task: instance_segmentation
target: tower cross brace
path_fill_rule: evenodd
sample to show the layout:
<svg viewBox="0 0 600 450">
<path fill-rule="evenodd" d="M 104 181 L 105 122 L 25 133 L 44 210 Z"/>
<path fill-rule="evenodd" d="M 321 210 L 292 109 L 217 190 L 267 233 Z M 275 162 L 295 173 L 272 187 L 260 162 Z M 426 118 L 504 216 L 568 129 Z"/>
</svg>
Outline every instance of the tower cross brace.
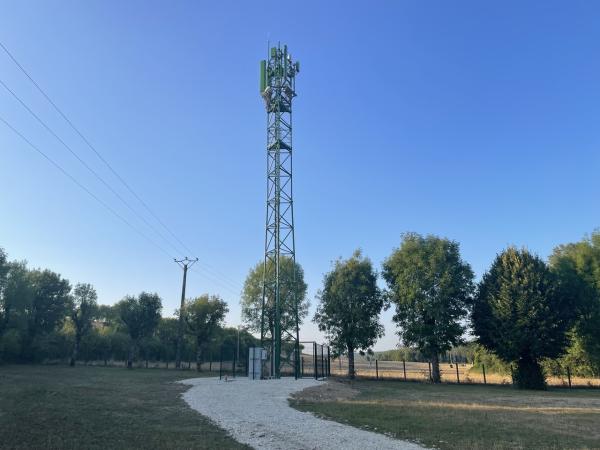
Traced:
<svg viewBox="0 0 600 450">
<path fill-rule="evenodd" d="M 267 187 L 263 289 L 261 309 L 261 345 L 269 348 L 271 376 L 277 378 L 281 376 L 282 357 L 287 361 L 293 353 L 294 375 L 298 378 L 300 361 L 298 302 L 296 295 L 296 278 L 292 175 L 292 101 L 295 96 L 295 78 L 299 70 L 299 62 L 293 62 L 286 46 L 279 45 L 269 49 L 269 59 L 261 61 L 260 93 L 264 100 L 267 114 Z"/>
</svg>

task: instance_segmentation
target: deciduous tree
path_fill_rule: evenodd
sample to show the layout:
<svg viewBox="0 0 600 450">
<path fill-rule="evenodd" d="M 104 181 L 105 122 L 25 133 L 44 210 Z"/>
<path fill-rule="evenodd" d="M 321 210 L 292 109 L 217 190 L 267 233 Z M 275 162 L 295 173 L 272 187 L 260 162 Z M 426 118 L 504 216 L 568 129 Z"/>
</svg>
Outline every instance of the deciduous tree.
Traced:
<svg viewBox="0 0 600 450">
<path fill-rule="evenodd" d="M 389 299 L 397 306 L 394 320 L 400 327 L 399 335 L 405 345 L 414 345 L 427 357 L 431 360 L 433 382 L 440 383 L 439 355 L 444 352 L 461 343 L 465 327 L 463 321 L 468 315 L 472 298 L 474 276 L 469 264 L 462 260 L 457 242 L 431 235 L 424 237 L 415 233 L 404 234 L 400 248 L 393 251 L 383 264 L 383 276 L 389 288 Z"/>
<path fill-rule="evenodd" d="M 295 262 L 295 284 L 294 279 L 293 263 L 290 258 L 281 258 L 281 269 L 280 295 L 281 303 L 281 328 L 291 330 L 295 328 L 295 307 L 294 302 L 298 301 L 298 316 L 301 324 L 308 313 L 309 302 L 306 298 L 307 285 L 304 281 L 304 272 L 299 263 Z M 245 281 L 241 299 L 242 315 L 244 322 L 250 330 L 259 333 L 261 329 L 261 317 L 263 294 L 263 275 L 265 264 L 261 262 L 251 269 Z M 273 330 L 274 318 L 272 309 L 267 308 L 265 321 L 269 330 Z M 266 301 L 272 303 L 273 298 Z M 294 285 L 296 295 L 294 296 Z"/>
<path fill-rule="evenodd" d="M 71 366 L 75 365 L 80 348 L 81 341 L 91 330 L 93 322 L 98 310 L 97 299 L 97 294 L 94 288 L 89 284 L 82 284 L 80 283 L 75 286 L 72 297 L 71 305 L 70 316 L 75 332 L 73 348 L 70 361 Z"/>
<path fill-rule="evenodd" d="M 152 336 L 158 325 L 161 317 L 162 303 L 160 298 L 157 294 L 153 294 L 142 292 L 137 298 L 132 296 L 127 296 L 117 304 L 117 308 L 120 318 L 128 333 L 131 340 L 128 354 L 127 367 L 132 368 L 135 352 L 143 338 Z"/>
<path fill-rule="evenodd" d="M 58 274 L 49 270 L 33 270 L 28 273 L 31 292 L 31 303 L 26 307 L 25 312 L 27 319 L 27 328 L 28 332 L 25 341 L 25 358 L 29 360 L 37 359 L 36 348 L 44 344 L 48 335 L 62 326 L 68 314 L 71 288 L 69 282 Z"/>
<path fill-rule="evenodd" d="M 188 332 L 196 339 L 196 359 L 197 371 L 201 371 L 201 367 L 203 352 L 222 324 L 228 309 L 227 304 L 218 296 L 211 296 L 205 294 L 187 303 L 184 312 L 184 317 Z"/>
<path fill-rule="evenodd" d="M 558 276 L 560 281 L 570 293 L 577 295 L 578 315 L 572 335 L 573 354 L 580 353 L 579 360 L 587 360 L 591 372 L 600 374 L 600 231 L 596 231 L 589 237 L 579 242 L 558 246 L 550 257 L 550 267 Z"/>
<path fill-rule="evenodd" d="M 384 301 L 380 290 L 377 285 L 377 274 L 374 270 L 370 260 L 362 256 L 358 249 L 348 260 L 337 259 L 332 270 L 324 276 L 323 287 L 318 295 L 319 303 L 314 319 L 321 331 L 325 332 L 327 338 L 337 354 L 348 354 L 348 376 L 353 379 L 355 375 L 354 364 L 354 353 L 358 350 L 368 350 L 383 334 L 384 330 L 379 321 L 379 315 L 384 306 Z"/>
</svg>

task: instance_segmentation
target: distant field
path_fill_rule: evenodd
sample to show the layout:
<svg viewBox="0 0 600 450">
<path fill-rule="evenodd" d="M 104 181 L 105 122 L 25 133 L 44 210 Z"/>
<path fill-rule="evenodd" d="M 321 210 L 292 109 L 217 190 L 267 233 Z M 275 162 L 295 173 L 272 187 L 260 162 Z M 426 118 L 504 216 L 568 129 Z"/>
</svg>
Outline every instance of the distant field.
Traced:
<svg viewBox="0 0 600 450">
<path fill-rule="evenodd" d="M 137 369 L 129 370 L 121 368 L 81 366 L 73 368 L 61 366 L 0 366 L 0 449 L 192 449 L 237 449 L 248 448 L 236 442 L 202 416 L 189 408 L 178 395 L 189 387 L 172 383 L 176 380 L 199 376 L 196 372 L 154 369 Z"/>
<path fill-rule="evenodd" d="M 404 379 L 403 363 L 399 361 L 378 361 L 380 379 Z M 424 381 L 429 379 L 429 370 L 428 363 L 406 362 L 406 380 Z M 472 370 L 472 364 L 458 364 L 458 380 L 462 383 L 484 383 L 482 372 Z M 355 364 L 357 376 L 362 377 L 375 378 L 377 373 L 374 360 L 371 364 L 363 362 Z M 442 381 L 456 383 L 457 379 L 456 365 L 440 364 Z M 573 386 L 600 387 L 600 378 L 588 378 L 572 377 L 571 382 Z M 488 372 L 485 377 L 488 384 L 511 384 L 511 379 L 509 375 L 504 375 Z M 347 361 L 336 360 L 332 360 L 331 369 L 333 375 L 347 375 Z M 550 386 L 568 386 L 567 376 L 559 377 L 550 377 L 546 380 Z"/>
<path fill-rule="evenodd" d="M 324 401 L 318 394 L 290 401 L 293 406 L 304 411 L 310 411 L 329 419 L 401 438 L 419 442 L 427 446 L 443 449 L 521 449 L 556 448 L 600 448 L 600 389 L 553 389 L 543 392 L 519 391 L 509 386 L 460 385 L 454 384 L 433 385 L 426 383 L 363 380 L 352 383 L 343 383 L 352 395 L 340 393 L 340 388 L 332 389 L 337 393 Z"/>
</svg>

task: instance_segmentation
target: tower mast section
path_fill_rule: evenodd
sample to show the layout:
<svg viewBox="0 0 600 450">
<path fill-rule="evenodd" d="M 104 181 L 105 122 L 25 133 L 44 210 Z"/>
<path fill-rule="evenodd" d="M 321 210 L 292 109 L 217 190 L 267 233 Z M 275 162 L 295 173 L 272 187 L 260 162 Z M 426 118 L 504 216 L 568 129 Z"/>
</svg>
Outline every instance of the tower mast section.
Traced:
<svg viewBox="0 0 600 450">
<path fill-rule="evenodd" d="M 279 45 L 269 49 L 269 59 L 261 61 L 260 84 L 260 93 L 264 100 L 267 114 L 267 189 L 263 289 L 261 319 L 261 345 L 269 348 L 271 376 L 277 378 L 281 375 L 282 358 L 289 360 L 288 350 L 293 347 L 294 363 L 294 374 L 298 378 L 300 361 L 298 303 L 296 296 L 295 245 L 292 182 L 292 100 L 296 96 L 295 79 L 300 67 L 298 62 L 294 62 L 285 45 Z"/>
</svg>

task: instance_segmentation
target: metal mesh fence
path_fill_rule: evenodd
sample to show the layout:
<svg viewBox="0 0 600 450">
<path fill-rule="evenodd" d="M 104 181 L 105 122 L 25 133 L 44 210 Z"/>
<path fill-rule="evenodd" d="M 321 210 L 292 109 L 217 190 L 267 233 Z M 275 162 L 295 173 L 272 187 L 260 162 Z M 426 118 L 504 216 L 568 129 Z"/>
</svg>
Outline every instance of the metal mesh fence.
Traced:
<svg viewBox="0 0 600 450">
<path fill-rule="evenodd" d="M 305 378 L 309 378 L 322 379 L 330 376 L 330 350 L 328 346 L 311 341 L 302 342 L 300 364 L 300 377 Z"/>
<path fill-rule="evenodd" d="M 374 360 L 361 360 L 355 361 L 356 377 L 386 380 L 424 381 L 431 381 L 431 368 L 429 362 L 401 361 L 382 361 Z M 475 368 L 473 364 L 463 363 L 440 363 L 441 382 L 455 383 L 502 384 L 512 384 L 512 378 L 511 374 L 492 373 L 486 370 L 485 366 Z M 568 387 L 573 386 L 600 387 L 600 378 L 586 378 L 572 376 L 570 367 L 564 367 L 558 374 L 550 374 L 547 378 L 548 385 Z M 332 376 L 348 376 L 348 360 L 346 356 L 332 359 L 330 371 Z"/>
</svg>

